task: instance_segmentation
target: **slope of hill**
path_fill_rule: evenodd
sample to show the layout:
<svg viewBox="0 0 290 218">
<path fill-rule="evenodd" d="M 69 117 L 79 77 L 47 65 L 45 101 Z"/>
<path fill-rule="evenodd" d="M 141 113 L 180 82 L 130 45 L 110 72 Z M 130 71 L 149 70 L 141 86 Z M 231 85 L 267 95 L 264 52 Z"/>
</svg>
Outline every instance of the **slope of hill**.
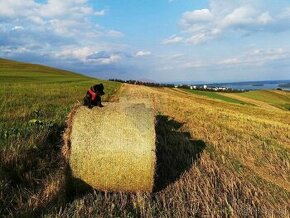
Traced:
<svg viewBox="0 0 290 218">
<path fill-rule="evenodd" d="M 260 101 L 282 109 L 290 110 L 290 91 L 274 90 L 255 90 L 257 91 L 253 91 L 242 93 L 235 94 L 242 97 L 244 97 Z"/>
<path fill-rule="evenodd" d="M 203 96 L 205 96 L 210 98 L 219 100 L 232 103 L 241 104 L 249 104 L 249 103 L 239 100 L 236 98 L 229 97 L 221 93 L 209 91 L 193 90 L 187 89 L 183 89 L 184 91 L 198 95 Z"/>
<path fill-rule="evenodd" d="M 29 64 L 0 59 L 0 97 L 1 101 L 0 106 L 1 113 L 0 118 L 0 136 L 9 138 L 24 134 L 22 130 L 22 126 L 27 124 L 27 121 L 36 118 L 44 122 L 60 125 L 73 104 L 77 101 L 81 101 L 87 89 L 94 83 L 103 82 L 105 86 L 107 95 L 104 97 L 105 99 L 118 87 L 117 83 L 98 80 L 70 72 L 39 65 Z M 7 145 L 5 140 L 1 140 L 0 146 Z M 25 130 L 27 138 L 29 134 Z"/>
<path fill-rule="evenodd" d="M 1 112 L 0 117 L 0 214 L 15 216 L 90 217 L 243 217 L 289 217 L 290 191 L 290 113 L 285 110 L 276 110 L 250 105 L 217 100 L 168 88 L 153 88 L 131 85 L 122 85 L 115 96 L 132 100 L 145 98 L 150 100 L 156 111 L 157 156 L 157 164 L 154 193 L 106 193 L 93 190 L 73 179 L 69 173 L 67 164 L 60 154 L 61 138 L 65 117 L 76 101 L 81 99 L 85 91 L 91 84 L 100 81 L 67 72 L 50 77 L 49 68 L 43 69 L 45 76 L 38 78 L 38 66 L 25 72 L 21 70 L 24 66 L 13 71 L 13 62 L 8 61 L 11 67 L 0 65 L 0 75 L 5 76 L 5 81 L 1 80 L 0 85 Z M 110 95 L 119 87 L 119 84 L 102 81 Z M 13 73 L 13 78 L 9 78 L 8 70 Z M 62 82 L 54 83 L 61 77 Z"/>
<path fill-rule="evenodd" d="M 281 109 L 286 110 L 290 110 L 290 91 L 284 90 L 260 90 L 250 91 L 241 93 L 237 93 L 213 92 L 207 91 L 191 90 L 185 89 L 183 90 L 196 95 L 205 96 L 209 98 L 215 99 L 227 102 L 239 104 L 246 104 L 254 106 L 258 106 L 263 108 L 267 108 L 271 110 L 276 110 Z"/>
<path fill-rule="evenodd" d="M 45 66 L 24 63 L 2 59 L 0 59 L 0 215 L 7 215 L 12 208 L 23 209 L 24 214 L 27 212 L 28 204 L 32 204 L 28 199 L 41 190 L 52 176 L 61 166 L 61 159 L 58 150 L 61 144 L 61 133 L 64 129 L 64 122 L 68 113 L 77 101 L 81 101 L 86 91 L 92 84 L 102 82 L 105 86 L 105 90 L 106 94 L 103 99 L 108 99 L 111 94 L 120 86 L 120 84 L 112 82 L 98 80 L 74 73 Z"/>
</svg>

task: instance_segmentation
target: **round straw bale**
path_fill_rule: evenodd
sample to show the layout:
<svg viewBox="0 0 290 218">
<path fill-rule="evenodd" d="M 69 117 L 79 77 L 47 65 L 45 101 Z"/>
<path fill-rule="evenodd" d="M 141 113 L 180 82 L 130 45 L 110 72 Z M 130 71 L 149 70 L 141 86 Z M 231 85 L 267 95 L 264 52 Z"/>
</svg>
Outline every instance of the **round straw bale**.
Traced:
<svg viewBox="0 0 290 218">
<path fill-rule="evenodd" d="M 156 155 L 155 152 L 155 123 L 153 110 L 143 104 L 119 102 L 120 103 L 109 103 L 102 108 L 96 107 L 92 109 L 83 106 L 77 107 L 73 110 L 68 121 L 68 127 L 65 134 L 65 148 L 72 174 L 76 178 L 80 179 L 96 189 L 107 191 L 128 191 L 132 192 L 141 191 L 152 191 L 154 180 Z"/>
</svg>

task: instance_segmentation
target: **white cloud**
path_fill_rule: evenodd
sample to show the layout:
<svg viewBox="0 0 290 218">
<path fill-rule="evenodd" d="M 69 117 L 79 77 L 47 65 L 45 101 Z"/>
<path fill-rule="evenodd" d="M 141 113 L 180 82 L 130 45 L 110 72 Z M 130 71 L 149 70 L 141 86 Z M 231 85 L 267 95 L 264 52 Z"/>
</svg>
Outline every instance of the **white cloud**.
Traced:
<svg viewBox="0 0 290 218">
<path fill-rule="evenodd" d="M 162 43 L 163 44 L 172 44 L 180 42 L 183 40 L 183 37 L 178 36 L 174 35 L 173 35 L 168 38 L 163 40 Z"/>
<path fill-rule="evenodd" d="M 186 68 L 190 69 L 199 68 L 205 66 L 203 65 L 205 64 L 200 61 L 192 61 L 185 63 L 183 66 Z"/>
<path fill-rule="evenodd" d="M 264 24 L 262 25 L 268 24 L 274 21 L 274 20 L 270 14 L 268 13 L 270 12 L 266 12 L 262 14 L 257 18 L 259 19 L 257 19 L 259 23 Z"/>
<path fill-rule="evenodd" d="M 149 51 L 139 51 L 135 53 L 136 58 L 137 57 L 141 57 L 151 55 L 151 52 Z"/>
<path fill-rule="evenodd" d="M 95 11 L 94 15 L 99 16 L 104 16 L 106 14 L 106 10 L 102 9 L 104 10 L 96 11 Z"/>
<path fill-rule="evenodd" d="M 91 64 L 106 65 L 118 63 L 121 60 L 124 55 L 122 53 L 118 52 L 109 51 L 100 50 L 100 47 L 95 46 L 87 47 L 73 47 L 67 46 L 69 47 L 62 47 L 55 55 L 55 57 L 63 59 L 75 59 L 80 61 L 85 64 Z"/>
<path fill-rule="evenodd" d="M 290 7 L 288 7 L 284 9 L 279 16 L 279 18 L 284 19 L 285 18 L 289 18 L 290 16 Z"/>
<path fill-rule="evenodd" d="M 181 19 L 181 23 L 186 26 L 193 24 L 197 22 L 207 22 L 211 21 L 214 17 L 211 12 L 207 9 L 202 9 L 200 10 L 188 11 L 184 13 L 183 14 Z"/>
<path fill-rule="evenodd" d="M 86 57 L 99 50 L 110 50 L 113 48 L 118 49 L 121 45 L 105 42 L 110 37 L 114 38 L 124 36 L 120 31 L 105 28 L 95 23 L 93 17 L 98 16 L 105 15 L 105 10 L 98 11 L 88 4 L 88 0 L 67 0 L 63 1 L 55 0 L 49 0 L 41 3 L 35 0 L 0 0 L 0 27 L 1 42 L 5 49 L 6 53 L 17 55 L 26 51 L 32 52 L 36 54 L 43 54 L 49 57 L 60 57 L 63 59 L 77 59 L 80 61 L 86 61 Z M 115 62 L 121 58 L 117 54 L 113 54 L 109 57 L 94 63 L 107 64 Z M 4 53 L 4 49 L 0 53 Z"/>
<path fill-rule="evenodd" d="M 113 64 L 118 62 L 123 58 L 120 55 L 114 54 L 108 57 L 101 58 L 95 59 L 88 59 L 87 62 L 90 63 L 105 65 Z"/>
<path fill-rule="evenodd" d="M 191 44 L 198 44 L 203 42 L 207 40 L 209 37 L 207 34 L 203 33 L 198 33 L 196 34 L 195 34 L 192 36 L 186 39 L 186 43 L 187 42 Z"/>
<path fill-rule="evenodd" d="M 24 47 L 20 47 L 19 45 L 19 47 L 5 46 L 0 46 L 0 49 L 3 54 L 7 54 L 8 56 L 13 55 L 16 51 L 18 54 L 22 54 L 25 53 L 30 52 L 30 49 Z"/>
<path fill-rule="evenodd" d="M 108 32 L 107 30 L 107 35 L 113 37 L 123 37 L 124 35 L 122 32 L 114 30 L 109 30 Z"/>
<path fill-rule="evenodd" d="M 223 68 L 232 69 L 237 69 L 241 68 L 250 69 L 254 67 L 259 67 L 268 65 L 277 61 L 285 60 L 286 62 L 290 57 L 290 50 L 280 48 L 270 49 L 251 49 L 246 51 L 241 54 L 235 56 L 227 57 L 215 57 L 217 58 L 208 57 L 205 59 L 198 57 L 193 57 L 188 54 L 177 54 L 164 56 L 160 56 L 159 59 L 161 62 L 160 66 L 158 66 L 158 71 L 163 71 L 177 69 L 181 71 L 194 71 L 198 72 L 199 71 L 211 69 L 213 72 L 217 69 L 225 69 Z"/>
<path fill-rule="evenodd" d="M 176 59 L 174 60 L 179 59 L 184 57 L 184 54 L 178 53 L 174 54 L 169 56 L 170 59 Z"/>
<path fill-rule="evenodd" d="M 272 61 L 290 58 L 290 52 L 285 50 L 281 48 L 277 48 L 275 49 L 255 49 L 251 51 L 249 51 L 239 56 L 235 57 L 227 58 L 223 60 L 218 61 L 218 65 L 231 66 L 235 65 L 252 66 L 259 66 Z"/>
<path fill-rule="evenodd" d="M 238 8 L 237 8 L 232 12 L 219 21 L 221 25 L 222 28 L 225 28 L 237 26 L 247 25 L 251 24 L 255 22 L 255 18 L 256 12 L 252 7 L 248 6 L 243 6 Z"/>
<path fill-rule="evenodd" d="M 119 55 L 113 55 L 108 58 L 102 59 L 100 61 L 101 64 L 110 64 L 118 62 L 120 59 L 121 61 L 121 56 Z"/>
<path fill-rule="evenodd" d="M 45 4 L 39 4 L 39 13 L 41 16 L 48 17 L 52 17 L 54 18 L 61 17 L 63 18 L 68 16 L 77 18 L 75 17 L 81 18 L 85 15 L 91 15 L 94 13 L 94 9 L 91 7 L 87 5 L 87 1 L 68 0 L 64 1 L 54 0 L 47 0 L 49 1 Z"/>
<path fill-rule="evenodd" d="M 20 14 L 21 11 L 21 16 L 25 16 L 28 14 L 30 14 L 29 9 L 32 9 L 38 6 L 38 4 L 33 1 L 35 0 L 24 0 L 26 1 L 20 0 L 0 0 L 0 16 L 11 17 L 18 17 Z"/>
<path fill-rule="evenodd" d="M 63 47 L 54 55 L 57 57 L 62 58 L 66 58 L 70 57 L 71 58 L 75 58 L 79 60 L 85 61 L 88 56 L 92 54 L 96 51 L 96 48 L 94 47 L 86 47 L 88 46 L 82 47 L 65 47 L 67 46 Z"/>
<path fill-rule="evenodd" d="M 250 1 L 229 1 L 221 2 L 218 0 L 211 0 L 208 8 L 199 10 L 187 11 L 183 13 L 179 21 L 182 31 L 177 35 L 170 36 L 168 39 L 163 40 L 163 44 L 168 44 L 185 42 L 192 44 L 198 44 L 217 38 L 231 35 L 232 34 L 250 35 L 260 31 L 276 33 L 277 31 L 290 30 L 290 24 L 286 25 L 286 23 L 290 23 L 290 8 L 281 9 L 281 13 L 272 13 L 268 10 L 265 10 Z"/>
<path fill-rule="evenodd" d="M 13 31 L 19 31 L 24 29 L 23 26 L 15 26 L 10 29 Z"/>
<path fill-rule="evenodd" d="M 242 63 L 240 62 L 242 61 L 237 58 L 227 58 L 229 59 L 220 60 L 222 61 L 218 62 L 218 64 L 223 65 L 230 65 Z"/>
</svg>

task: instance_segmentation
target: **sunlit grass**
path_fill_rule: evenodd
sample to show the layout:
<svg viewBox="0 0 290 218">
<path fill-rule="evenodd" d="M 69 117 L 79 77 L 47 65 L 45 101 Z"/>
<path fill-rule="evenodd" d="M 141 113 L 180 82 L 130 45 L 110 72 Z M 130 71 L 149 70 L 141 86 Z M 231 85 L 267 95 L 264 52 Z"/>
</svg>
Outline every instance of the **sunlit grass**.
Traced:
<svg viewBox="0 0 290 218">
<path fill-rule="evenodd" d="M 238 95 L 261 101 L 270 104 L 279 108 L 290 110 L 290 91 L 274 90 L 255 90 L 257 91 L 252 91 L 236 94 Z"/>
<path fill-rule="evenodd" d="M 43 123 L 42 127 L 44 131 L 48 130 L 49 126 L 55 125 L 60 126 L 64 125 L 64 120 L 74 103 L 81 102 L 87 90 L 90 86 L 96 83 L 104 83 L 106 95 L 102 98 L 105 100 L 119 87 L 118 83 L 103 81 L 64 71 L 42 66 L 25 64 L 3 60 L 0 59 L 0 75 L 1 79 L 0 86 L 0 96 L 1 102 L 0 107 L 1 111 L 0 118 L 0 147 L 11 145 L 13 146 L 13 141 L 28 138 L 40 133 L 39 130 L 40 125 L 34 125 L 28 121 L 36 119 Z"/>
<path fill-rule="evenodd" d="M 197 95 L 209 97 L 209 98 L 221 100 L 227 102 L 239 104 L 248 104 L 248 103 L 232 98 L 224 96 L 220 94 L 215 92 L 207 91 L 195 90 L 183 89 L 183 90 Z"/>
</svg>

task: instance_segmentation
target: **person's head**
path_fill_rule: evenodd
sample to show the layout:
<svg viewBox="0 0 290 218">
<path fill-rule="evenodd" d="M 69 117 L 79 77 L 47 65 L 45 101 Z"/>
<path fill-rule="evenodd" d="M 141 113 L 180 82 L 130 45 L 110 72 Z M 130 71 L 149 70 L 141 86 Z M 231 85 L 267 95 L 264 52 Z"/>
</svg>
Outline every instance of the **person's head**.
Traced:
<svg viewBox="0 0 290 218">
<path fill-rule="evenodd" d="M 97 84 L 93 86 L 93 88 L 94 92 L 100 95 L 104 95 L 105 94 L 103 90 L 104 90 L 104 87 L 102 83 L 101 84 Z"/>
</svg>

